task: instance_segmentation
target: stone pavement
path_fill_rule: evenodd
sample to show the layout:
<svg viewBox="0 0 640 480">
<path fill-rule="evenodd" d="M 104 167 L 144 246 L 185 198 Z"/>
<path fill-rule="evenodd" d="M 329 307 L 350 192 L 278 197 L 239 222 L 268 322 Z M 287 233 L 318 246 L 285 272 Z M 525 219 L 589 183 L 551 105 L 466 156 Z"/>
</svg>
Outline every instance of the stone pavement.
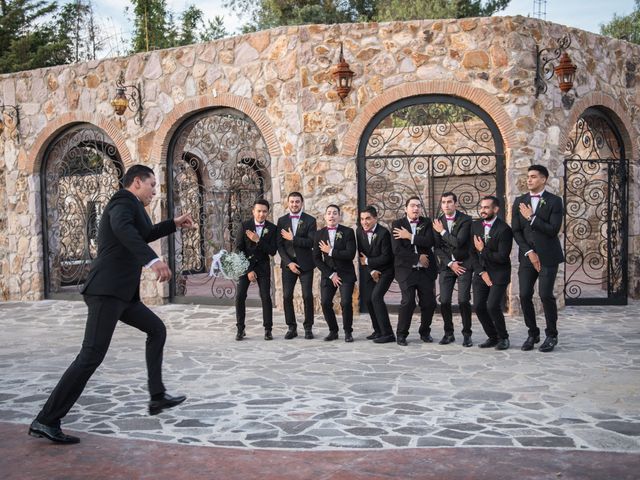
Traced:
<svg viewBox="0 0 640 480">
<path fill-rule="evenodd" d="M 523 352 L 518 349 L 527 334 L 520 317 L 507 317 L 513 348 L 503 352 L 459 345 L 422 344 L 414 324 L 407 348 L 393 344 L 377 345 L 363 339 L 370 331 L 368 315 L 355 320 L 355 343 L 321 341 L 327 330 L 321 317 L 316 318 L 316 340 L 284 340 L 284 316 L 275 314 L 274 341 L 263 341 L 258 309 L 250 309 L 246 341 L 234 342 L 235 323 L 233 308 L 190 305 L 168 305 L 153 308 L 167 324 L 168 338 L 165 353 L 165 381 L 170 393 L 185 393 L 189 397 L 185 404 L 155 417 L 148 417 L 143 334 L 123 324 L 117 327 L 109 354 L 64 422 L 63 428 L 79 432 L 84 441 L 93 434 L 132 440 L 145 440 L 210 447 L 234 447 L 254 452 L 258 449 L 336 451 L 415 448 L 430 447 L 429 451 L 446 451 L 446 447 L 464 447 L 471 453 L 484 446 L 504 452 L 534 447 L 559 452 L 625 453 L 614 464 L 640 467 L 640 302 L 624 307 L 568 307 L 560 313 L 560 344 L 553 353 Z M 3 330 L 0 354 L 0 421 L 28 425 L 67 366 L 76 355 L 81 342 L 86 311 L 83 302 L 43 301 L 28 303 L 0 303 L 0 324 Z M 433 331 L 436 341 L 442 334 L 442 321 L 437 316 Z M 479 326 L 474 323 L 476 345 L 485 339 Z M 23 435 L 18 441 L 28 444 L 42 442 Z"/>
</svg>

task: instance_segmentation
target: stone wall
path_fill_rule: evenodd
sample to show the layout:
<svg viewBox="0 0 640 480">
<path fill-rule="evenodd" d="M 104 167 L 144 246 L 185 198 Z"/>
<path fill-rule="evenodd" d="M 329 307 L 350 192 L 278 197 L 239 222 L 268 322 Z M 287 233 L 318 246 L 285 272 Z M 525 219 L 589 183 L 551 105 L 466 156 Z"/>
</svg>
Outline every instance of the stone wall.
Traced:
<svg viewBox="0 0 640 480">
<path fill-rule="evenodd" d="M 463 98 L 481 107 L 496 123 L 505 144 L 506 190 L 509 201 L 524 190 L 527 166 L 534 162 L 549 165 L 551 191 L 561 192 L 564 144 L 580 114 L 591 105 L 603 108 L 621 130 L 631 167 L 629 217 L 631 290 L 634 297 L 640 295 L 640 236 L 638 151 L 640 134 L 638 74 L 640 46 L 522 16 L 473 19 L 285 27 L 191 46 L 0 76 L 0 94 L 6 104 L 20 105 L 20 128 L 9 125 L 0 140 L 0 275 L 0 298 L 33 300 L 43 298 L 43 231 L 40 214 L 40 169 L 47 146 L 70 125 L 86 122 L 105 130 L 115 145 L 125 165 L 140 162 L 153 166 L 161 182 L 160 194 L 149 210 L 155 221 L 166 216 L 167 151 L 173 135 L 184 120 L 203 110 L 224 107 L 243 111 L 258 126 L 269 152 L 275 218 L 283 213 L 287 192 L 298 189 L 305 195 L 307 211 L 320 218 L 328 202 L 344 206 L 344 223 L 354 225 L 357 219 L 357 149 L 364 130 L 374 115 L 386 106 L 409 96 L 437 94 Z M 546 93 L 534 98 L 535 44 L 548 47 L 566 32 L 573 38 L 569 53 L 578 68 L 574 93 L 564 102 L 553 78 Z M 143 93 L 144 118 L 141 126 L 136 124 L 132 112 L 116 118 L 110 104 L 120 70 L 125 72 L 126 84 L 139 83 Z M 337 99 L 329 69 L 336 64 L 341 41 L 345 56 L 355 74 L 352 93 L 343 102 Z M 145 272 L 142 294 L 151 301 L 160 302 L 169 294 L 166 286 L 158 287 Z M 512 286 L 511 307 L 517 306 L 517 281 Z M 155 244 L 160 254 L 167 255 L 167 241 Z"/>
</svg>

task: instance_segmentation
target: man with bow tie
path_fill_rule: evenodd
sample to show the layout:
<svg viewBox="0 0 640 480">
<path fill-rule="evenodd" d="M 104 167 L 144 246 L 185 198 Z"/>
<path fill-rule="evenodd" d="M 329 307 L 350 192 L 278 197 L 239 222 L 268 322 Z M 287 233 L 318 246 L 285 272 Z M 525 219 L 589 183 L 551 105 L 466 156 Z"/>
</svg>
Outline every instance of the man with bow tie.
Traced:
<svg viewBox="0 0 640 480">
<path fill-rule="evenodd" d="M 293 301 L 295 284 L 299 278 L 301 286 L 304 308 L 304 323 L 305 339 L 313 339 L 312 329 L 314 322 L 314 301 L 312 288 L 315 265 L 313 258 L 313 247 L 316 230 L 316 219 L 303 211 L 304 200 L 302 195 L 298 192 L 291 192 L 287 200 L 289 212 L 278 219 L 277 226 L 278 233 L 277 237 L 278 251 L 281 261 L 283 292 L 283 300 L 285 319 L 288 329 L 284 338 L 288 340 L 297 337 L 297 324 Z"/>
<path fill-rule="evenodd" d="M 338 339 L 338 326 L 333 305 L 333 300 L 338 288 L 340 291 L 340 302 L 342 313 L 345 342 L 353 342 L 352 330 L 353 314 L 352 299 L 356 278 L 353 262 L 356 252 L 356 243 L 354 231 L 350 228 L 339 224 L 341 216 L 340 209 L 336 204 L 327 206 L 324 217 L 326 226 L 316 232 L 314 243 L 313 253 L 315 264 L 321 273 L 321 305 L 324 317 L 329 329 L 329 333 L 323 340 L 332 341 Z"/>
<path fill-rule="evenodd" d="M 360 214 L 360 224 L 356 230 L 360 268 L 360 293 L 371 318 L 374 332 L 366 338 L 377 343 L 387 343 L 396 341 L 385 302 L 384 297 L 394 279 L 393 260 L 390 231 L 378 223 L 378 212 L 374 206 L 367 206 Z"/>
<path fill-rule="evenodd" d="M 485 342 L 479 345 L 480 349 L 493 347 L 497 350 L 507 350 L 510 346 L 509 337 L 502 308 L 504 298 L 511 276 L 511 267 L 510 256 L 513 240 L 512 231 L 508 224 L 497 216 L 500 208 L 500 200 L 494 196 L 485 196 L 480 203 L 480 219 L 473 222 L 471 227 L 474 247 L 471 252 L 474 272 L 473 285 L 473 298 L 477 316 L 488 338 Z"/>
<path fill-rule="evenodd" d="M 407 346 L 407 338 L 416 304 L 415 297 L 417 292 L 421 314 L 421 322 L 419 330 L 420 338 L 425 342 L 432 343 L 433 339 L 430 333 L 433 315 L 436 307 L 435 290 L 435 282 L 437 275 L 436 261 L 433 251 L 435 240 L 431 218 L 421 216 L 422 210 L 422 204 L 419 197 L 415 196 L 406 200 L 405 207 L 406 216 L 394 221 L 392 225 L 392 243 L 394 258 L 395 277 L 401 289 L 401 303 L 398 316 L 398 322 L 396 334 L 398 345 Z"/>
<path fill-rule="evenodd" d="M 458 302 L 462 323 L 463 347 L 471 347 L 472 323 L 471 293 L 472 267 L 470 254 L 471 244 L 471 231 L 472 217 L 457 210 L 457 195 L 452 192 L 446 192 L 441 195 L 441 208 L 444 214 L 433 221 L 433 227 L 436 233 L 435 237 L 436 245 L 434 250 L 439 262 L 440 306 L 444 324 L 444 335 L 439 344 L 447 344 L 455 342 L 452 309 L 452 298 L 454 287 L 457 281 L 458 289 Z"/>
<path fill-rule="evenodd" d="M 528 337 L 520 349 L 527 351 L 532 350 L 540 340 L 540 331 L 537 325 L 533 297 L 535 283 L 538 281 L 539 295 L 542 302 L 546 323 L 546 339 L 538 349 L 542 352 L 551 352 L 557 344 L 557 304 L 553 291 L 559 266 L 564 260 L 564 256 L 558 235 L 562 226 L 563 216 L 562 199 L 546 190 L 546 185 L 549 175 L 547 168 L 541 165 L 533 165 L 528 168 L 527 181 L 528 193 L 516 198 L 512 210 L 512 225 L 514 236 L 519 248 L 519 269 L 518 274 L 521 306 L 528 331 Z"/>
<path fill-rule="evenodd" d="M 237 326 L 236 340 L 241 341 L 245 336 L 246 297 L 250 283 L 257 282 L 262 306 L 264 334 L 264 340 L 272 340 L 272 321 L 273 309 L 271 295 L 271 267 L 270 256 L 276 255 L 277 247 L 277 233 L 276 225 L 266 220 L 271 206 L 266 199 L 257 199 L 254 203 L 252 210 L 252 219 L 242 223 L 240 229 L 237 234 L 235 247 L 236 251 L 243 252 L 249 261 L 248 272 L 238 279 L 235 303 Z"/>
</svg>

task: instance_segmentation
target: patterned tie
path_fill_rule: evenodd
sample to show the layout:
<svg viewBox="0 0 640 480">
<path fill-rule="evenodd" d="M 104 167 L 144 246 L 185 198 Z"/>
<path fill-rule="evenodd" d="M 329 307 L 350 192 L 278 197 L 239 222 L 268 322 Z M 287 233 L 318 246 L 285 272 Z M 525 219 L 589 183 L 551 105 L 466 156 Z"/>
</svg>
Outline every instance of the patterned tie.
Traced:
<svg viewBox="0 0 640 480">
<path fill-rule="evenodd" d="M 290 215 L 290 218 L 293 219 L 299 219 L 300 217 L 300 215 Z"/>
</svg>

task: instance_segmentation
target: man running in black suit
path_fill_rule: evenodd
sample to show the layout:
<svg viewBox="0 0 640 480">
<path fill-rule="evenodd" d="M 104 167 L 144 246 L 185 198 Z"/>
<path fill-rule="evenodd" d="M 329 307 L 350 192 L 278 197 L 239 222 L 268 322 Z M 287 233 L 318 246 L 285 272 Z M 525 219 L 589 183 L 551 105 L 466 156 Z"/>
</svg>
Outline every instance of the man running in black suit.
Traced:
<svg viewBox="0 0 640 480">
<path fill-rule="evenodd" d="M 278 250 L 281 260 L 283 292 L 283 300 L 285 319 L 288 329 L 284 338 L 291 339 L 297 337 L 297 324 L 293 302 L 295 284 L 299 278 L 301 287 L 304 306 L 304 320 L 303 324 L 306 339 L 313 339 L 312 329 L 314 322 L 314 301 L 312 288 L 315 265 L 313 258 L 313 246 L 316 229 L 316 219 L 303 211 L 304 200 L 300 192 L 293 192 L 288 195 L 288 213 L 279 218 L 277 224 L 278 234 L 277 238 Z"/>
<path fill-rule="evenodd" d="M 152 416 L 183 402 L 186 396 L 172 396 L 166 393 L 162 380 L 162 363 L 166 332 L 163 322 L 141 302 L 139 290 L 142 267 L 153 269 L 158 281 L 163 282 L 171 278 L 171 270 L 147 244 L 174 232 L 179 228 L 194 228 L 190 213 L 153 225 L 145 210 L 156 194 L 156 179 L 152 169 L 143 165 L 134 165 L 128 169 L 123 178 L 124 188 L 115 193 L 106 206 L 100 220 L 98 232 L 98 252 L 82 290 L 84 300 L 88 307 L 88 313 L 83 343 L 79 354 L 65 372 L 37 417 L 30 426 L 29 435 L 37 437 L 43 437 L 57 443 L 65 444 L 78 443 L 80 438 L 64 434 L 60 427 L 61 420 L 68 412 L 82 393 L 88 381 L 105 357 L 118 320 L 137 328 L 147 334 L 146 357 L 150 397 L 149 412 Z"/>
<path fill-rule="evenodd" d="M 373 333 L 366 338 L 377 343 L 387 343 L 396 341 L 390 321 L 384 298 L 394 278 L 393 258 L 390 232 L 377 222 L 378 213 L 375 207 L 367 206 L 360 214 L 360 224 L 356 230 L 360 266 L 360 291 L 372 321 Z"/>
<path fill-rule="evenodd" d="M 564 256 L 558 235 L 562 226 L 563 216 L 562 199 L 546 190 L 546 185 L 549 175 L 547 168 L 540 165 L 533 165 L 528 168 L 527 181 L 528 193 L 516 198 L 512 210 L 512 227 L 514 236 L 519 248 L 519 260 L 520 264 L 518 274 L 521 306 L 528 331 L 528 337 L 520 349 L 525 351 L 532 350 L 540 340 L 540 331 L 537 325 L 533 297 L 535 283 L 539 280 L 539 295 L 543 306 L 546 322 L 546 339 L 538 349 L 543 352 L 551 352 L 557 344 L 557 304 L 553 291 L 559 265 L 564 261 Z"/>
</svg>

